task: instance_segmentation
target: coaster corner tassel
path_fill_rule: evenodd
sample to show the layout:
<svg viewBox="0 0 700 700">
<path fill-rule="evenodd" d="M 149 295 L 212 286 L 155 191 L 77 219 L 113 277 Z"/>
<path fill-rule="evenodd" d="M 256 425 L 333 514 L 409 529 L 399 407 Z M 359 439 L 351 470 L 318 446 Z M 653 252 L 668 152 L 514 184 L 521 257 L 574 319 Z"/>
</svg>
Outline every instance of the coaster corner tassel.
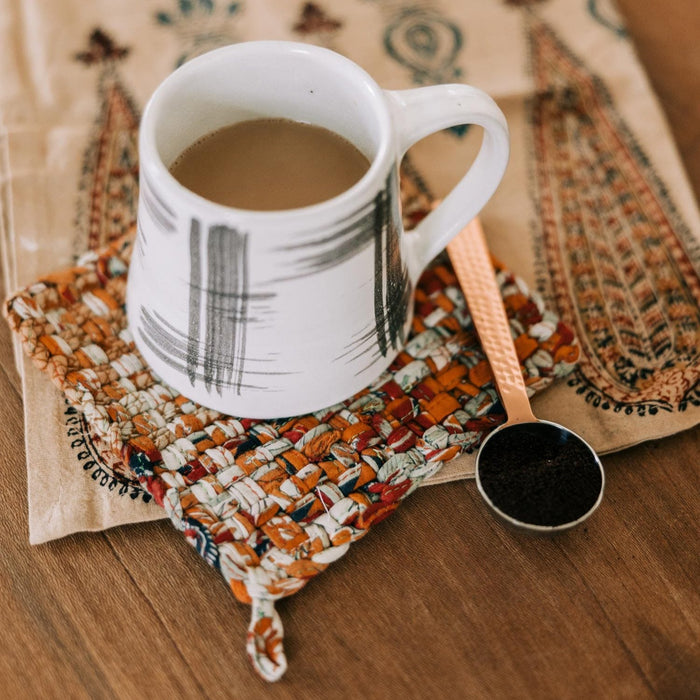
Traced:
<svg viewBox="0 0 700 700">
<path fill-rule="evenodd" d="M 274 600 L 265 598 L 252 598 L 251 620 L 247 635 L 246 648 L 248 656 L 255 670 L 265 681 L 272 682 L 279 680 L 287 670 L 287 661 L 284 651 L 283 642 L 284 632 L 282 622 L 274 604 Z"/>
</svg>

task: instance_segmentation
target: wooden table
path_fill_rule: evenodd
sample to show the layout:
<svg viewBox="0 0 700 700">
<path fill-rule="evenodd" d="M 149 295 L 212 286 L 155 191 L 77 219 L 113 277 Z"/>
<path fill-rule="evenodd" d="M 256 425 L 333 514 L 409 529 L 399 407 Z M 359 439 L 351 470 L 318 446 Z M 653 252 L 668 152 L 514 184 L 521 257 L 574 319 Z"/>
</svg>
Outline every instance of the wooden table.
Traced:
<svg viewBox="0 0 700 700">
<path fill-rule="evenodd" d="M 698 472 L 700 429 L 604 458 L 608 481 L 606 501 L 587 527 L 548 540 L 509 533 L 488 514 L 471 481 L 420 489 L 398 512 L 301 593 L 281 603 L 290 668 L 282 683 L 267 685 L 252 673 L 242 648 L 250 609 L 236 602 L 222 581 L 166 522 L 127 527 L 98 534 L 83 534 L 33 548 L 27 544 L 27 507 L 20 382 L 14 370 L 8 328 L 0 322 L 0 393 L 3 419 L 0 428 L 0 616 L 0 698 L 141 698 L 202 697 L 265 698 L 700 698 L 700 653 L 698 647 Z M 619 0 L 636 45 L 666 111 L 696 193 L 700 196 L 700 4 L 695 0 Z"/>
</svg>

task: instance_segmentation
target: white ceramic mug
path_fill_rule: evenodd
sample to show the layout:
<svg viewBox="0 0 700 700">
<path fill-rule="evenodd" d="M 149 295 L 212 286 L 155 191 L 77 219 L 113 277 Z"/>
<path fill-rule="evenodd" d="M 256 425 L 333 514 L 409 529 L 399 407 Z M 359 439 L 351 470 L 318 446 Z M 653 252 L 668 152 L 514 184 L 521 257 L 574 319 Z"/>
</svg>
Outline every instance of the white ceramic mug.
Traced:
<svg viewBox="0 0 700 700">
<path fill-rule="evenodd" d="M 130 330 L 142 355 L 160 377 L 184 395 L 204 405 L 239 417 L 270 418 L 316 411 L 350 397 L 377 378 L 389 365 L 403 345 L 411 323 L 413 290 L 423 268 L 483 207 L 501 180 L 508 160 L 509 144 L 505 118 L 489 96 L 467 85 L 444 85 L 400 91 L 383 91 L 365 71 L 337 53 L 305 44 L 267 41 L 235 44 L 195 58 L 174 72 L 157 88 L 144 111 L 140 135 L 141 184 L 137 240 L 129 272 L 128 309 Z M 182 151 L 204 135 L 234 122 L 266 117 L 290 119 L 322 126 L 346 138 L 368 157 L 372 166 L 356 184 L 332 199 L 304 208 L 266 212 L 231 208 L 204 199 L 178 183 L 167 169 Z M 398 168 L 402 156 L 414 142 L 437 130 L 468 122 L 485 128 L 481 151 L 463 178 L 438 207 L 407 235 L 401 225 Z"/>
</svg>

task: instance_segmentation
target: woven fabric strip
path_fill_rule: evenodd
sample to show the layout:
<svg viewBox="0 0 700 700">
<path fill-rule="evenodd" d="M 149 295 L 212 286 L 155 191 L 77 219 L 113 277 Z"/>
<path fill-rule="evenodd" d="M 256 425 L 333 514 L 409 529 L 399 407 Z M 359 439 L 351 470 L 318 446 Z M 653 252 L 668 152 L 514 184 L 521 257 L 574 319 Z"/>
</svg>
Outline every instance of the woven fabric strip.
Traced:
<svg viewBox="0 0 700 700">
<path fill-rule="evenodd" d="M 87 256 L 75 267 L 46 276 L 6 301 L 5 312 L 11 327 L 20 337 L 25 351 L 85 415 L 94 433 L 125 463 L 205 560 L 218 569 L 238 599 L 253 606 L 246 649 L 257 671 L 268 680 L 277 680 L 286 670 L 282 625 L 273 601 L 296 592 L 393 511 L 423 481 L 460 452 L 473 450 L 487 432 L 504 420 L 488 364 L 477 341 L 463 297 L 447 259 L 436 260 L 422 277 L 415 294 L 415 315 L 410 339 L 389 370 L 363 391 L 344 402 L 312 414 L 269 421 L 226 416 L 196 404 L 160 381 L 142 361 L 127 327 L 125 292 L 133 234 Z M 497 277 L 530 394 L 571 371 L 579 355 L 573 333 L 518 279 L 498 265 Z"/>
</svg>

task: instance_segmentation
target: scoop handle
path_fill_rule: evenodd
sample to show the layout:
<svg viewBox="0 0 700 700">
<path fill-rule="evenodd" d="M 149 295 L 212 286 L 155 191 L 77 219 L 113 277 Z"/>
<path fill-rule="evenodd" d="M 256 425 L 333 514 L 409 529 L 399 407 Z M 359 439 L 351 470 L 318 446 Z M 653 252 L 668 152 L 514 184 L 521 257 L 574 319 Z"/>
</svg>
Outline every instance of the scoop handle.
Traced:
<svg viewBox="0 0 700 700">
<path fill-rule="evenodd" d="M 508 418 L 507 423 L 531 422 L 537 420 L 531 410 L 519 360 L 517 356 L 507 316 L 490 258 L 480 221 L 475 217 L 446 247 L 481 343 L 494 375 L 495 383 Z"/>
</svg>

